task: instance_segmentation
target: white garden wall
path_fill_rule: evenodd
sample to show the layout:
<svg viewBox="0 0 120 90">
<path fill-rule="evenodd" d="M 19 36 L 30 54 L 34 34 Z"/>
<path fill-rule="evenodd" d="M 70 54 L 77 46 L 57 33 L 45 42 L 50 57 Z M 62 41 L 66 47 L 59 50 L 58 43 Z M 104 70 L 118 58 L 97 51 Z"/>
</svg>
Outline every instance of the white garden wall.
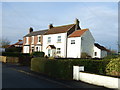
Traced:
<svg viewBox="0 0 120 90">
<path fill-rule="evenodd" d="M 93 74 L 82 72 L 80 72 L 80 67 L 78 66 L 73 66 L 73 79 L 76 80 L 81 80 L 81 81 L 96 85 L 103 86 L 109 88 L 113 88 L 120 89 L 120 84 L 119 86 L 120 82 L 120 79 L 118 78 L 117 78 L 106 76 Z"/>
</svg>

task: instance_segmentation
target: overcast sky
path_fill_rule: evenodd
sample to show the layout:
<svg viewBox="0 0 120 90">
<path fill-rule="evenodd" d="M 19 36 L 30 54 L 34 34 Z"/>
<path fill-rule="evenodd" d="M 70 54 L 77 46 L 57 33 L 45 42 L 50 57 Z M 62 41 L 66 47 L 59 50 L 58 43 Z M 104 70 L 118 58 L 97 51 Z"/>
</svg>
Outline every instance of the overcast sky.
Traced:
<svg viewBox="0 0 120 90">
<path fill-rule="evenodd" d="M 89 28 L 89 29 L 91 32 L 97 43 L 98 43 L 108 48 L 111 48 L 117 50 L 118 32 L 118 3 L 116 2 L 74 2 L 76 3 L 70 2 L 34 2 L 36 3 L 30 2 L 6 2 L 2 3 L 2 32 L 3 37 L 7 38 L 12 42 L 10 43 L 15 43 L 18 39 L 22 39 L 24 35 L 26 35 L 28 32 L 29 27 L 33 27 L 34 29 L 34 31 L 48 29 L 48 25 L 52 22 L 53 26 L 57 26 L 69 24 L 73 24 L 75 20 L 75 18 L 78 18 L 80 21 L 80 25 L 82 29 L 85 28 Z"/>
</svg>

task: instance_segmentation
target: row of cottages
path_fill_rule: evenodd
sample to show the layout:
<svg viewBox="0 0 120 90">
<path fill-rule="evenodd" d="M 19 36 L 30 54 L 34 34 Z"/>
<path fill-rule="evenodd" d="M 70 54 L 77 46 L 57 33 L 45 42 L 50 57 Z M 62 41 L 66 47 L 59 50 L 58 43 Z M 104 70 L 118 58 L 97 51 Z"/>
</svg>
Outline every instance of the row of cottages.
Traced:
<svg viewBox="0 0 120 90">
<path fill-rule="evenodd" d="M 79 21 L 80 20 L 76 19 L 74 24 L 72 24 L 61 26 L 54 27 L 51 23 L 49 26 L 49 29 L 46 30 L 34 31 L 34 33 L 32 28 L 29 29 L 29 34 L 25 35 L 23 39 L 23 53 L 29 53 L 42 51 L 46 53 L 44 54 L 47 55 L 49 57 L 55 57 L 72 58 L 81 58 L 81 53 L 86 53 L 93 58 L 95 57 L 99 58 L 103 58 L 102 57 L 101 55 L 98 55 L 102 53 L 102 50 L 99 54 L 99 50 L 96 50 L 96 48 L 100 49 L 98 47 L 94 45 L 95 40 L 94 39 L 89 29 L 81 29 L 79 25 Z M 104 56 L 103 54 L 104 58 L 106 56 L 106 52 Z"/>
</svg>

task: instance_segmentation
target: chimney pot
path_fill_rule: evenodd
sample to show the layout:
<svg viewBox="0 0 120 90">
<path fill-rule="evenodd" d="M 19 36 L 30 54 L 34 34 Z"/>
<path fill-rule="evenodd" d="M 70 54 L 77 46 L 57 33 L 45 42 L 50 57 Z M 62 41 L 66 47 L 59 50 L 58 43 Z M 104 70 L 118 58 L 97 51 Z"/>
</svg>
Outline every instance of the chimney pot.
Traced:
<svg viewBox="0 0 120 90">
<path fill-rule="evenodd" d="M 49 29 L 53 28 L 53 25 L 51 24 L 49 24 Z"/>
<path fill-rule="evenodd" d="M 31 26 L 29 29 L 29 33 L 33 32 L 33 28 Z"/>
<path fill-rule="evenodd" d="M 76 17 L 75 22 L 76 25 L 75 30 L 81 29 L 79 25 L 79 21 Z"/>
<path fill-rule="evenodd" d="M 18 41 L 22 41 L 20 38 Z"/>
</svg>

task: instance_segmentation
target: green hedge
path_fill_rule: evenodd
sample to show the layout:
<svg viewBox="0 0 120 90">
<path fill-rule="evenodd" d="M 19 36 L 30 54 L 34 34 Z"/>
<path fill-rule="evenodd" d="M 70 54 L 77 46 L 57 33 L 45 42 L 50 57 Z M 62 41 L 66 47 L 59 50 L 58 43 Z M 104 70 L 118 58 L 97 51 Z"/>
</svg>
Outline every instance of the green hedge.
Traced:
<svg viewBox="0 0 120 90">
<path fill-rule="evenodd" d="M 2 52 L 2 56 L 6 56 L 13 57 L 21 57 L 24 56 L 22 57 L 29 56 L 30 56 L 30 54 L 17 52 Z"/>
<path fill-rule="evenodd" d="M 37 72 L 49 75 L 50 76 L 63 79 L 72 79 L 73 75 L 73 66 L 77 65 L 78 66 L 84 66 L 85 68 L 85 72 L 100 74 L 104 74 L 106 73 L 105 71 L 106 65 L 111 61 L 109 60 L 93 60 L 87 59 L 89 60 L 85 59 L 87 60 L 82 59 L 72 60 L 73 59 L 59 60 L 48 60 L 44 58 L 32 58 L 31 63 L 31 70 Z"/>
<path fill-rule="evenodd" d="M 23 57 L 19 57 L 19 62 L 17 62 L 21 65 L 26 66 L 30 66 L 31 62 L 31 58 L 33 57 L 25 56 Z"/>
<path fill-rule="evenodd" d="M 21 52 L 22 51 L 22 47 L 8 47 L 10 48 L 6 48 L 5 51 L 6 52 Z"/>
<path fill-rule="evenodd" d="M 34 52 L 30 55 L 33 57 L 44 57 L 45 53 L 43 52 Z"/>
</svg>

